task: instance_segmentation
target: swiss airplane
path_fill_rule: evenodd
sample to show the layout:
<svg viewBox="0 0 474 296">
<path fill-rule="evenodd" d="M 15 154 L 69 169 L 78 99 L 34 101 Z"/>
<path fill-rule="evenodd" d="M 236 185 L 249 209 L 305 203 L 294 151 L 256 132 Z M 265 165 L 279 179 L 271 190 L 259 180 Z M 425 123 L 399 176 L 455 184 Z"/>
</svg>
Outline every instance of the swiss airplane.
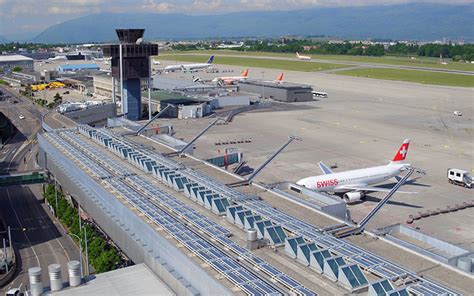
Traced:
<svg viewBox="0 0 474 296">
<path fill-rule="evenodd" d="M 309 56 L 299 55 L 298 51 L 297 53 L 296 51 L 296 55 L 299 60 L 311 60 L 311 57 Z"/>
<path fill-rule="evenodd" d="M 212 82 L 217 83 L 223 83 L 227 85 L 230 85 L 243 80 L 246 80 L 248 77 L 249 70 L 247 68 L 246 70 L 242 72 L 241 76 L 237 76 L 221 77 L 217 77 L 212 80 Z"/>
<path fill-rule="evenodd" d="M 206 69 L 212 67 L 212 63 L 214 59 L 214 55 L 211 55 L 207 62 L 205 63 L 185 64 L 179 64 L 166 66 L 164 69 L 166 71 L 187 70 L 185 71 L 193 70 Z"/>
<path fill-rule="evenodd" d="M 297 181 L 298 185 L 303 186 L 314 191 L 332 193 L 343 193 L 342 197 L 346 203 L 350 203 L 358 201 L 364 198 L 366 192 L 388 192 L 392 189 L 371 186 L 371 185 L 383 182 L 393 177 L 397 176 L 412 166 L 404 162 L 406 158 L 410 140 L 405 139 L 390 163 L 386 165 L 335 173 L 322 162 L 317 163 L 324 175 L 308 177 Z M 415 193 L 411 192 L 396 191 L 399 193 Z"/>
</svg>

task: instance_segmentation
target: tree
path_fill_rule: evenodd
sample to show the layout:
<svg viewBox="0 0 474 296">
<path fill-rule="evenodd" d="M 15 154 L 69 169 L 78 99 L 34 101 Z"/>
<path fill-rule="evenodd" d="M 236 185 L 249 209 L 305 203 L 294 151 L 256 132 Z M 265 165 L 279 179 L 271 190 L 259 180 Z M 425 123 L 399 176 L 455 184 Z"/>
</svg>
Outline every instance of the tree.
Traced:
<svg viewBox="0 0 474 296">
<path fill-rule="evenodd" d="M 62 104 L 63 99 L 61 95 L 58 93 L 56 93 L 54 97 L 54 103 L 55 105 L 59 105 Z"/>
<path fill-rule="evenodd" d="M 21 72 L 23 70 L 22 67 L 17 66 L 13 68 L 12 71 L 15 72 Z"/>
<path fill-rule="evenodd" d="M 32 88 L 30 84 L 28 84 L 25 88 L 25 95 L 29 97 L 31 97 L 33 92 Z"/>
</svg>

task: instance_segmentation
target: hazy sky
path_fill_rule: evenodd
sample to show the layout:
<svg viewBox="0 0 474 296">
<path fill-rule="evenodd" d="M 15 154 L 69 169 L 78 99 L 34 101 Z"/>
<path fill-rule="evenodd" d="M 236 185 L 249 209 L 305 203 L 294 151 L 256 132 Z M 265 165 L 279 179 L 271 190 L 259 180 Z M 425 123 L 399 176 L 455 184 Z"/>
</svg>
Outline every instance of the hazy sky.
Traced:
<svg viewBox="0 0 474 296">
<path fill-rule="evenodd" d="M 12 40 L 17 39 L 31 38 L 51 25 L 67 20 L 90 14 L 102 12 L 140 12 L 171 13 L 176 12 L 190 14 L 211 14 L 250 10 L 283 10 L 300 9 L 310 7 L 364 6 L 373 5 L 385 5 L 405 3 L 418 3 L 422 2 L 459 4 L 466 3 L 474 3 L 474 0 L 353 0 L 0 0 L 0 34 Z"/>
</svg>

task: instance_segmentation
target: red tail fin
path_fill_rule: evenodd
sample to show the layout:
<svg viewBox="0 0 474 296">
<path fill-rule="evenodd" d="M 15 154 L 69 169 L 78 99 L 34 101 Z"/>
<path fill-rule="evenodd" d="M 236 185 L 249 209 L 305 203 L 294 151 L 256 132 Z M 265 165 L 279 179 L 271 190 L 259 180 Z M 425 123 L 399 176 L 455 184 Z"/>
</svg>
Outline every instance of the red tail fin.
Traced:
<svg viewBox="0 0 474 296">
<path fill-rule="evenodd" d="M 243 77 L 247 77 L 249 72 L 249 71 L 247 68 L 242 74 Z"/>
<path fill-rule="evenodd" d="M 282 73 L 278 75 L 277 80 L 278 82 L 282 82 L 283 78 L 283 73 Z"/>
<path fill-rule="evenodd" d="M 392 161 L 392 162 L 403 161 L 405 160 L 408 152 L 409 145 L 410 139 L 405 139 L 400 147 L 397 152 Z"/>
</svg>

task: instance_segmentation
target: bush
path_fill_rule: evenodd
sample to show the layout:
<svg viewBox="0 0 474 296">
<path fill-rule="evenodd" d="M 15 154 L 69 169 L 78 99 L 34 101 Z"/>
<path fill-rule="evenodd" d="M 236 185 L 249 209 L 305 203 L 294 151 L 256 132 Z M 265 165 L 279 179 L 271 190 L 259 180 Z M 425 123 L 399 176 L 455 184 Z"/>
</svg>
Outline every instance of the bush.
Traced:
<svg viewBox="0 0 474 296">
<path fill-rule="evenodd" d="M 78 212 L 73 206 L 69 204 L 62 193 L 58 191 L 57 196 L 58 200 L 57 209 L 56 206 L 56 196 L 54 184 L 48 184 L 43 193 L 44 198 L 45 198 L 50 206 L 52 206 L 55 211 L 60 222 L 67 228 L 70 233 L 75 234 L 71 236 L 76 243 L 81 245 L 83 251 L 85 251 L 85 240 L 78 241 L 77 236 L 85 239 L 85 231 L 87 235 L 89 261 L 96 272 L 99 273 L 109 271 L 115 269 L 121 261 L 121 258 L 116 249 L 109 245 L 106 240 L 91 226 L 83 221 L 81 231 L 79 225 Z"/>
</svg>

